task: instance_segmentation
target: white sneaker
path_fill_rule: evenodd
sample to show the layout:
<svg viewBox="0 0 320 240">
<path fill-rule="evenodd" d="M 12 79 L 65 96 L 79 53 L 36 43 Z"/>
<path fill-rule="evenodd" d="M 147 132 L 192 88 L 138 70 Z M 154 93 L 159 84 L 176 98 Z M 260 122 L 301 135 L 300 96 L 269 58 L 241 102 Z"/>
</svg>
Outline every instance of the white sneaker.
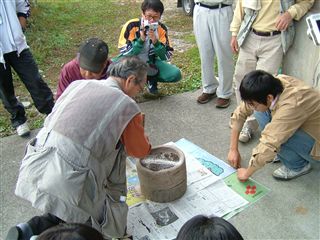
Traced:
<svg viewBox="0 0 320 240">
<path fill-rule="evenodd" d="M 17 134 L 19 136 L 25 136 L 30 134 L 30 130 L 28 126 L 27 122 L 24 123 L 20 125 L 16 128 Z"/>
<path fill-rule="evenodd" d="M 239 137 L 239 141 L 245 143 L 249 141 L 252 137 L 252 132 L 253 132 L 251 128 L 248 126 L 249 125 L 245 123 L 240 133 Z"/>
<path fill-rule="evenodd" d="M 257 131 L 259 127 L 259 125 L 257 121 L 254 117 L 255 116 L 251 116 L 248 118 L 247 119 L 245 124 L 247 124 L 252 131 L 253 132 Z"/>
<path fill-rule="evenodd" d="M 311 164 L 309 163 L 299 171 L 294 171 L 284 166 L 284 165 L 279 168 L 273 172 L 273 177 L 280 180 L 289 180 L 300 176 L 309 173 L 311 170 Z"/>
</svg>

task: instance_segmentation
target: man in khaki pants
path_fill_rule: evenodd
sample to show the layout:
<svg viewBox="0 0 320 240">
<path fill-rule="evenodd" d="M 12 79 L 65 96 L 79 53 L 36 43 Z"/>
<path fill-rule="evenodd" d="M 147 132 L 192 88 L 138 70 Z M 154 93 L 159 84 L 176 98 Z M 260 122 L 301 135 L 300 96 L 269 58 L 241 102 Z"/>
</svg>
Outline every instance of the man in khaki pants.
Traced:
<svg viewBox="0 0 320 240">
<path fill-rule="evenodd" d="M 240 104 L 240 98 L 239 87 L 243 78 L 247 73 L 257 69 L 264 70 L 272 74 L 277 74 L 281 65 L 283 56 L 288 50 L 293 41 L 295 31 L 293 21 L 301 19 L 312 6 L 315 0 L 272 0 L 268 1 L 256 0 L 238 0 L 234 13 L 233 19 L 229 29 L 232 33 L 231 44 L 232 51 L 239 54 L 234 74 L 235 90 L 238 104 Z M 255 120 L 252 116 L 246 122 L 243 127 L 239 137 L 239 141 L 244 142 L 248 142 L 251 138 L 252 133 L 255 129 L 257 125 Z"/>
</svg>

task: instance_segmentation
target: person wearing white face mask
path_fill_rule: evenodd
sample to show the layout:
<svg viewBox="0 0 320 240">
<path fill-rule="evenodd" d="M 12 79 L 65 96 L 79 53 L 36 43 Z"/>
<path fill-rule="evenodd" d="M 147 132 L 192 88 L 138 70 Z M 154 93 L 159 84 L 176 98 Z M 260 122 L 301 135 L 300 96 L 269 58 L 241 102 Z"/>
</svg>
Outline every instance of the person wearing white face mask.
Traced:
<svg viewBox="0 0 320 240">
<path fill-rule="evenodd" d="M 282 63 L 283 55 L 287 53 L 294 39 L 295 31 L 295 25 L 294 20 L 300 20 L 313 5 L 314 0 L 271 0 L 267 1 L 263 0 L 238 0 L 234 13 L 233 19 L 230 28 L 232 35 L 230 44 L 233 52 L 238 55 L 234 76 L 235 90 L 238 106 L 241 101 L 239 87 L 244 75 L 253 70 L 263 70 L 273 74 L 278 74 Z M 239 141 L 244 142 L 249 142 L 256 128 L 257 124 L 253 116 L 247 119 L 239 136 Z"/>
<path fill-rule="evenodd" d="M 239 90 L 242 101 L 235 111 L 231 118 L 232 127 L 230 148 L 228 156 L 228 160 L 232 166 L 238 169 L 237 173 L 239 181 L 245 181 L 256 171 L 261 168 L 266 164 L 272 162 L 276 154 L 283 165 L 274 171 L 273 177 L 280 180 L 289 180 L 311 172 L 311 163 L 315 160 L 320 160 L 320 92 L 308 86 L 302 81 L 290 76 L 284 75 L 279 75 L 275 77 L 271 74 L 261 70 L 254 70 L 246 75 L 242 81 Z M 258 121 L 261 132 L 261 136 L 259 140 L 259 144 L 253 149 L 251 158 L 247 169 L 242 165 L 241 158 L 238 147 L 238 138 L 243 125 L 248 117 L 253 114 Z"/>
</svg>

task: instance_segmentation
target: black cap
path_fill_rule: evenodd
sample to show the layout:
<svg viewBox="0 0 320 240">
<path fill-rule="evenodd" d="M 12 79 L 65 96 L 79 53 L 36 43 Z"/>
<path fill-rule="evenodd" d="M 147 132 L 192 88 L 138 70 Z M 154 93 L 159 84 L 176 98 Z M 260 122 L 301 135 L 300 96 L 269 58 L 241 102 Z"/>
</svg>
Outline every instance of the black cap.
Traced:
<svg viewBox="0 0 320 240">
<path fill-rule="evenodd" d="M 108 46 L 105 42 L 100 39 L 96 38 L 91 38 L 87 40 L 81 45 L 81 46 L 79 50 L 79 63 L 80 67 L 84 69 L 95 73 L 99 73 L 102 69 L 104 64 L 108 58 Z"/>
</svg>

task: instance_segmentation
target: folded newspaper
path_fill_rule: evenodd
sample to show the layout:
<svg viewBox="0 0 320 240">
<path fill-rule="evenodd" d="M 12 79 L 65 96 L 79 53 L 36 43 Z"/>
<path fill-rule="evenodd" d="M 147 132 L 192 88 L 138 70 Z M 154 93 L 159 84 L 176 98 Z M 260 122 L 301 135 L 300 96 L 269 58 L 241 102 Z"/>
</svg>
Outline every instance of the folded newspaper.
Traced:
<svg viewBox="0 0 320 240">
<path fill-rule="evenodd" d="M 145 199 L 141 194 L 139 185 L 139 181 L 135 167 L 135 159 L 128 157 L 127 171 L 128 193 L 127 202 L 129 206 L 128 221 L 128 227 L 127 232 L 133 236 L 133 239 L 141 239 L 145 240 L 152 239 L 175 239 L 179 230 L 186 221 L 198 214 L 211 215 L 228 218 L 242 210 L 252 201 L 243 197 L 242 193 L 243 187 L 239 187 L 240 182 L 235 180 L 233 176 L 236 174 L 234 169 L 221 160 L 216 158 L 202 149 L 185 139 L 181 139 L 176 143 L 167 143 L 174 144 L 184 152 L 186 157 L 187 175 L 187 192 L 179 199 L 169 203 L 156 203 Z M 268 190 L 264 189 L 259 194 L 259 198 L 266 194 Z M 240 193 L 232 188 L 241 189 Z M 226 180 L 229 176 L 229 180 L 226 184 L 224 177 Z M 253 189 L 248 192 L 252 195 Z"/>
</svg>

